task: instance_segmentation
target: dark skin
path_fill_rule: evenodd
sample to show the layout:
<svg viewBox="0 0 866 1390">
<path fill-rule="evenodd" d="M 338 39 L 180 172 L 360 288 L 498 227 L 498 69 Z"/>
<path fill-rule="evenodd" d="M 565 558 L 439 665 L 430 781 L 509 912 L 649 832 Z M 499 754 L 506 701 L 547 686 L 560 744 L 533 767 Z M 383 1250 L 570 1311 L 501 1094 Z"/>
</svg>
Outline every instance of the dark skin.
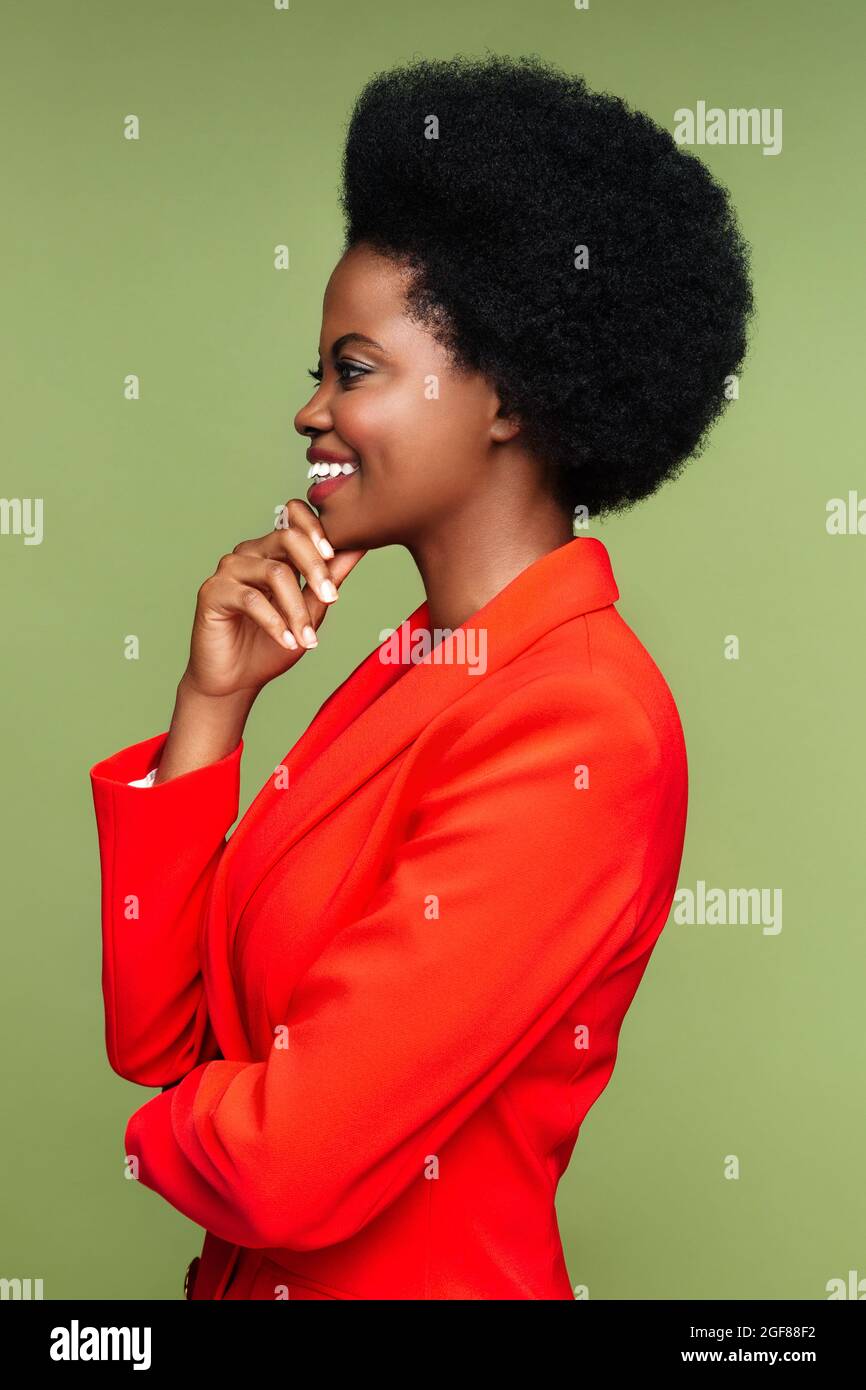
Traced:
<svg viewBox="0 0 866 1390">
<path fill-rule="evenodd" d="M 431 628 L 455 629 L 540 556 L 572 539 L 572 517 L 552 498 L 546 467 L 524 449 L 518 421 L 502 416 L 499 395 L 480 373 L 459 373 L 429 331 L 406 317 L 403 270 L 366 246 L 355 246 L 343 256 L 332 273 L 324 297 L 320 347 L 321 384 L 295 418 L 295 428 L 324 450 L 361 461 L 361 469 L 321 504 L 318 514 L 335 550 L 403 544 L 419 569 L 429 606 Z M 382 344 L 380 350 L 360 342 L 347 343 L 335 363 L 329 351 L 335 340 L 356 331 Z M 427 378 L 438 378 L 438 398 L 428 399 Z"/>
<path fill-rule="evenodd" d="M 533 562 L 573 539 L 572 518 L 552 496 L 547 468 L 524 447 L 519 420 L 504 414 L 496 389 L 479 373 L 459 370 L 430 332 L 407 316 L 405 296 L 406 270 L 361 244 L 342 255 L 325 291 L 319 350 L 320 385 L 295 417 L 295 428 L 317 448 L 361 466 L 315 508 L 297 495 L 285 504 L 280 524 L 260 537 L 237 544 L 199 589 L 187 667 L 180 681 L 169 733 L 160 757 L 155 785 L 225 757 L 237 747 L 253 702 L 265 684 L 290 669 L 317 641 L 317 631 L 344 580 L 368 549 L 399 543 L 408 549 L 420 572 L 429 608 L 429 627 L 445 632 L 459 627 Z M 354 333 L 374 342 L 347 341 L 333 357 L 333 342 Z"/>
</svg>

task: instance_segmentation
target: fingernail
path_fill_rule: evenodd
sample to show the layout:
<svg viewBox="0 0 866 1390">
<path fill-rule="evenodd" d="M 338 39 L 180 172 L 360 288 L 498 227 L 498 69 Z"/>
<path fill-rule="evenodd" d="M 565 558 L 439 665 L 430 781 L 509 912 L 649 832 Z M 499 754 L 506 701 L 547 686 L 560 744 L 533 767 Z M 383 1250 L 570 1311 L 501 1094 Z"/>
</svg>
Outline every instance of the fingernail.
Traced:
<svg viewBox="0 0 866 1390">
<path fill-rule="evenodd" d="M 335 553 L 329 541 L 325 537 L 315 536 L 315 542 L 317 547 L 324 558 L 328 559 L 333 558 Z"/>
<path fill-rule="evenodd" d="M 322 582 L 320 592 L 323 599 L 329 601 L 335 600 L 338 596 L 338 592 L 334 583 L 329 579 Z"/>
<path fill-rule="evenodd" d="M 301 632 L 305 643 L 308 647 L 317 645 L 317 638 L 314 630 L 310 625 L 306 625 Z"/>
<path fill-rule="evenodd" d="M 294 650 L 297 649 L 298 645 L 297 641 L 292 633 L 288 630 L 284 630 L 282 637 L 284 644 Z"/>
</svg>

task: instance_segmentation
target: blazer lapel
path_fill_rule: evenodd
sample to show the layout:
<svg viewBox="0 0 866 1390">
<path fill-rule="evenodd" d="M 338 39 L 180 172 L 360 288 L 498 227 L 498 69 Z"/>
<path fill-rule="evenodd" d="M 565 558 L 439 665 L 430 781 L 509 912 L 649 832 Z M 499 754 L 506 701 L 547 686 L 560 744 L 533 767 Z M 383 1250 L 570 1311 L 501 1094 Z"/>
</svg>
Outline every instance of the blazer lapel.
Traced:
<svg viewBox="0 0 866 1390">
<path fill-rule="evenodd" d="M 612 603 L 619 597 L 606 547 L 595 537 L 573 539 L 536 560 L 464 623 L 419 660 L 404 664 L 382 660 L 400 640 L 399 652 L 417 650 L 428 630 L 428 606 L 425 600 L 402 624 L 395 635 L 374 649 L 326 701 L 302 737 L 283 760 L 288 785 L 281 788 L 270 777 L 227 843 L 222 869 L 233 863 L 225 885 L 229 938 L 250 897 L 274 863 L 356 789 L 408 746 L 443 709 L 517 656 L 548 631 L 578 615 Z M 466 655 L 484 653 L 486 664 L 475 672 Z"/>
</svg>

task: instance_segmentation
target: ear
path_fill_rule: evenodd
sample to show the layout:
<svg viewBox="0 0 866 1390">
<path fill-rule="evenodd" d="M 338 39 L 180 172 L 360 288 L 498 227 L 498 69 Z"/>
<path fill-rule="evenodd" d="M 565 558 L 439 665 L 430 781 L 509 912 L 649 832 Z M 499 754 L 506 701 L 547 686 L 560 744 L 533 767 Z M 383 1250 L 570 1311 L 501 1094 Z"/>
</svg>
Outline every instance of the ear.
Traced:
<svg viewBox="0 0 866 1390">
<path fill-rule="evenodd" d="M 491 438 L 494 442 L 505 443 L 517 436 L 520 432 L 521 427 L 519 419 L 508 411 L 498 396 L 494 396 L 495 409 L 496 413 L 490 425 Z"/>
</svg>

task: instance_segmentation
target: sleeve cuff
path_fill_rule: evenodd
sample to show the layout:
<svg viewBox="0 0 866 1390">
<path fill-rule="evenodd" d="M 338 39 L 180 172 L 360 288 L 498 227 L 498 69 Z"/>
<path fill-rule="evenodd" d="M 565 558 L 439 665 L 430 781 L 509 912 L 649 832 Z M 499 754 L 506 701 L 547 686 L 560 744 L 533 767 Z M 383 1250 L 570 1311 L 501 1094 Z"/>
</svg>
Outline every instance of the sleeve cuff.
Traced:
<svg viewBox="0 0 866 1390">
<path fill-rule="evenodd" d="M 174 818 L 179 826 L 188 825 L 184 817 L 193 817 L 193 823 L 208 822 L 232 824 L 238 813 L 240 793 L 240 767 L 244 746 L 243 737 L 234 749 L 221 759 L 160 783 L 152 782 L 168 735 L 167 731 L 129 746 L 90 766 L 90 777 L 97 814 L 123 813 L 133 830 L 140 816 L 145 818 L 144 824 L 152 824 L 152 813 Z M 153 792 L 150 798 L 140 798 L 137 793 L 143 785 Z"/>
</svg>

